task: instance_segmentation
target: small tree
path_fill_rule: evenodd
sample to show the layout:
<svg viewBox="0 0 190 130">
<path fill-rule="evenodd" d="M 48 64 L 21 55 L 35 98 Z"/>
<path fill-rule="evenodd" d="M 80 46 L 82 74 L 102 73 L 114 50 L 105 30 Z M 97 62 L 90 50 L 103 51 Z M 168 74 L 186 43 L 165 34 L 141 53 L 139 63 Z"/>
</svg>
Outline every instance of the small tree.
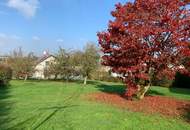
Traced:
<svg viewBox="0 0 190 130">
<path fill-rule="evenodd" d="M 99 55 L 97 47 L 96 48 L 95 44 L 91 43 L 87 43 L 86 47 L 85 48 L 84 52 L 81 59 L 81 71 L 84 78 L 84 84 L 86 84 L 87 80 L 90 76 L 90 75 L 92 72 L 93 71 L 97 68 L 99 61 Z"/>
<path fill-rule="evenodd" d="M 7 61 L 9 65 L 10 65 L 13 70 L 13 77 L 17 78 L 17 79 L 21 78 L 25 80 L 27 80 L 28 76 L 31 76 L 33 74 L 34 70 L 34 66 L 36 62 L 36 58 L 33 53 L 30 53 L 25 56 L 23 53 L 22 49 L 20 47 L 18 50 L 14 50 L 11 56 L 9 57 L 8 61 Z"/>
<path fill-rule="evenodd" d="M 67 81 L 71 79 L 72 77 L 77 75 L 78 74 L 76 68 L 76 61 L 74 55 L 74 53 L 64 50 L 66 49 L 60 48 L 57 55 L 56 54 L 56 58 L 54 62 L 55 63 L 50 64 L 50 65 L 47 69 L 46 71 L 45 69 L 45 73 L 48 77 L 48 75 L 54 75 L 55 77 L 56 80 L 57 78 L 58 77 L 64 79 L 68 80 Z"/>
<path fill-rule="evenodd" d="M 112 15 L 115 19 L 109 22 L 109 26 L 107 31 L 98 33 L 99 40 L 102 50 L 104 54 L 103 59 L 103 64 L 111 67 L 113 72 L 117 73 L 123 76 L 123 79 L 127 85 L 128 88 L 125 95 L 129 98 L 135 94 L 139 99 L 143 98 L 145 93 L 147 92 L 151 85 L 152 79 L 155 76 L 159 78 L 163 76 L 163 75 L 173 79 L 177 71 L 184 72 L 188 72 L 183 65 L 182 67 L 182 59 L 190 55 L 190 50 L 188 47 L 188 43 L 190 39 L 190 10 L 185 7 L 189 3 L 184 0 L 137 0 L 133 3 L 128 3 L 121 5 L 120 3 L 116 5 L 116 10 L 112 12 Z"/>
</svg>

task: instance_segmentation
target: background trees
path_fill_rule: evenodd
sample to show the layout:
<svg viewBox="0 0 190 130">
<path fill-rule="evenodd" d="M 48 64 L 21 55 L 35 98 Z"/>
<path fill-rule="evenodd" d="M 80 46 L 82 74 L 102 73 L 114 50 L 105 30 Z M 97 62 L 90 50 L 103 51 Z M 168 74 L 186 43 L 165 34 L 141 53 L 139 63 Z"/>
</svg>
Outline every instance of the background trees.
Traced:
<svg viewBox="0 0 190 130">
<path fill-rule="evenodd" d="M 90 76 L 94 70 L 98 67 L 99 59 L 99 53 L 97 48 L 95 44 L 93 43 L 88 43 L 84 49 L 85 50 L 67 50 L 63 48 L 60 47 L 58 51 L 55 55 L 55 60 L 52 61 L 47 63 L 43 70 L 42 70 L 45 77 L 45 79 L 60 79 L 68 81 L 71 80 L 80 80 L 84 78 L 84 83 L 86 84 L 86 79 L 91 77 Z M 36 56 L 32 53 L 24 53 L 22 49 L 20 48 L 19 48 L 11 52 L 10 56 L 8 56 L 7 62 L 11 67 L 13 70 L 13 78 L 18 79 L 23 79 L 32 78 L 33 74 L 37 71 L 39 71 L 40 70 L 35 70 L 35 68 L 38 63 L 39 59 L 43 59 L 41 58 Z"/>
<path fill-rule="evenodd" d="M 54 75 L 54 76 L 56 80 L 59 76 L 59 79 L 64 79 L 69 80 L 69 79 L 72 74 L 72 66 L 70 66 L 70 53 L 68 52 L 64 49 L 60 47 L 58 52 L 55 57 L 56 57 L 55 61 L 54 62 L 50 64 L 48 68 L 46 68 L 47 70 L 45 71 L 47 76 L 49 76 Z"/>
<path fill-rule="evenodd" d="M 34 66 L 36 62 L 37 58 L 33 53 L 29 53 L 26 55 L 25 56 L 21 48 L 17 49 L 19 50 L 14 50 L 11 55 L 8 59 L 8 61 L 7 61 L 9 65 L 10 65 L 13 70 L 13 77 L 17 79 L 23 79 L 27 80 L 28 76 L 31 76 L 34 71 Z"/>
<path fill-rule="evenodd" d="M 86 84 L 87 78 L 89 78 L 91 73 L 96 69 L 99 62 L 99 55 L 97 47 L 92 43 L 88 43 L 85 48 L 84 51 L 69 51 L 62 48 L 60 48 L 58 52 L 55 57 L 57 57 L 56 58 L 55 62 L 48 67 L 46 71 L 45 71 L 47 76 L 54 75 L 55 79 L 63 79 L 68 81 L 68 80 L 80 78 L 82 77 L 80 76 L 84 77 L 84 84 Z"/>
<path fill-rule="evenodd" d="M 144 95 L 151 85 L 153 77 L 161 78 L 163 75 L 171 79 L 173 79 L 177 71 L 183 72 L 189 72 L 182 63 L 182 60 L 190 55 L 190 49 L 188 48 L 188 44 L 190 36 L 190 10 L 186 9 L 187 1 L 171 0 L 166 1 L 164 0 L 155 1 L 149 0 L 137 0 L 133 3 L 127 3 L 123 5 L 119 4 L 116 5 L 116 10 L 112 12 L 112 15 L 115 19 L 109 22 L 108 30 L 105 32 L 98 33 L 99 41 L 102 50 L 104 54 L 103 59 L 103 64 L 111 67 L 113 72 L 117 73 L 122 75 L 124 80 L 128 87 L 126 94 L 127 97 L 131 98 L 131 96 L 135 94 L 140 99 L 144 97 Z"/>
<path fill-rule="evenodd" d="M 81 64 L 80 62 L 81 67 L 81 71 L 84 78 L 84 84 L 86 84 L 87 78 L 89 78 L 91 73 L 98 68 L 99 58 L 100 57 L 98 51 L 97 47 L 93 44 L 91 43 L 87 43 L 87 44 L 82 55 L 80 56 L 82 56 L 81 59 Z"/>
</svg>

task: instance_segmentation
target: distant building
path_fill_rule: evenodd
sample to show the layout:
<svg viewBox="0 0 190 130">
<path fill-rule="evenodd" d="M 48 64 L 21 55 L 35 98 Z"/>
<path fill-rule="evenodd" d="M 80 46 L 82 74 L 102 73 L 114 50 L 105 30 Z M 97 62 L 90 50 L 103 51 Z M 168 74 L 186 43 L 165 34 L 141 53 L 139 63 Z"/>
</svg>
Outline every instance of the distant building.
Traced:
<svg viewBox="0 0 190 130">
<path fill-rule="evenodd" d="M 45 74 L 44 73 L 46 68 L 50 66 L 49 65 L 55 61 L 55 56 L 51 55 L 47 54 L 49 53 L 44 53 L 44 56 L 40 58 L 37 62 L 36 66 L 35 67 L 35 71 L 32 77 L 32 78 L 39 79 L 46 79 Z"/>
<path fill-rule="evenodd" d="M 0 63 L 7 63 L 7 61 L 9 57 L 7 56 L 0 56 Z"/>
</svg>

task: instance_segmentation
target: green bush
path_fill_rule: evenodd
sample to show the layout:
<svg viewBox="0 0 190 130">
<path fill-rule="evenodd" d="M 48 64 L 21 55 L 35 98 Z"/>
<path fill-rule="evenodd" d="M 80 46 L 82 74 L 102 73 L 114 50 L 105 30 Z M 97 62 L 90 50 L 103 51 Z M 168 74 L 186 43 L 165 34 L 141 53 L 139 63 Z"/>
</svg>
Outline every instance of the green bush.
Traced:
<svg viewBox="0 0 190 130">
<path fill-rule="evenodd" d="M 152 85 L 156 86 L 169 87 L 173 87 L 186 88 L 190 88 L 190 77 L 187 75 L 182 74 L 178 72 L 177 72 L 175 76 L 175 79 L 174 80 L 170 80 L 163 76 L 162 79 L 160 79 L 154 78 L 152 84 Z"/>
<path fill-rule="evenodd" d="M 175 79 L 172 86 L 175 87 L 186 88 L 190 88 L 190 77 L 186 75 L 182 74 L 178 72 L 175 77 Z"/>
<path fill-rule="evenodd" d="M 12 70 L 9 66 L 4 64 L 0 64 L 0 86 L 4 86 L 8 85 L 8 84 L 12 77 Z"/>
</svg>

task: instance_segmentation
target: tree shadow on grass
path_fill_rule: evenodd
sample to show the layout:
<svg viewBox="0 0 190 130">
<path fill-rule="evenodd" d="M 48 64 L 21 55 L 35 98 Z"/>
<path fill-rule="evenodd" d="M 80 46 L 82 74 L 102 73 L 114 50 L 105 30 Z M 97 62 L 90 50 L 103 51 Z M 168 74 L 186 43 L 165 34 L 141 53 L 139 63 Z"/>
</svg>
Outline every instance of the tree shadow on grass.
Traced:
<svg viewBox="0 0 190 130">
<path fill-rule="evenodd" d="M 32 130 L 37 130 L 39 128 L 54 116 L 59 112 L 64 112 L 64 116 L 66 113 L 64 111 L 69 108 L 77 107 L 80 105 L 74 105 L 71 103 L 72 101 L 77 99 L 80 95 L 82 93 L 78 92 L 73 93 L 71 96 L 70 96 L 65 99 L 62 104 L 60 104 L 58 103 L 57 105 L 49 107 L 40 108 L 39 110 L 42 110 L 43 112 L 47 110 L 51 110 L 51 112 L 41 121 L 39 121 L 41 122 L 37 124 Z M 65 126 L 67 126 L 67 130 L 68 129 L 72 130 L 73 128 L 72 129 L 72 124 L 68 121 L 67 120 L 63 120 L 64 127 Z"/>
<path fill-rule="evenodd" d="M 0 130 L 20 130 L 27 129 L 24 127 L 24 123 L 25 124 L 29 122 L 31 122 L 31 120 L 35 117 L 31 117 L 25 120 L 14 125 L 13 125 L 15 121 L 16 119 L 17 121 L 17 117 L 12 115 L 11 110 L 12 112 L 13 106 L 14 108 L 15 101 L 11 100 L 12 96 L 10 93 L 11 89 L 11 86 L 9 85 L 7 86 L 0 86 Z"/>
<path fill-rule="evenodd" d="M 74 93 L 66 98 L 61 104 L 58 103 L 54 105 L 50 104 L 52 105 L 49 107 L 37 108 L 35 114 L 24 120 L 19 122 L 13 126 L 7 128 L 7 130 L 16 130 L 27 129 L 36 130 L 42 127 L 43 129 L 43 125 L 47 124 L 48 120 L 49 121 L 59 113 L 57 112 L 63 112 L 64 115 L 68 114 L 64 111 L 67 109 L 75 107 L 77 107 L 80 105 L 73 105 L 72 102 L 74 100 L 80 96 L 80 92 L 78 93 Z M 64 118 L 62 123 L 64 128 L 67 129 L 72 130 L 73 128 L 71 123 L 65 119 Z M 53 124 L 52 128 L 54 129 L 55 126 Z"/>
<path fill-rule="evenodd" d="M 190 95 L 190 89 L 185 88 L 181 88 L 171 87 L 169 88 L 170 92 L 180 94 L 186 95 Z"/>
<path fill-rule="evenodd" d="M 37 119 L 40 115 L 36 116 L 35 114 L 34 116 L 32 116 L 20 122 L 19 122 L 16 124 L 8 127 L 6 130 L 23 130 L 28 129 L 26 124 L 30 124 L 34 122 L 33 121 Z"/>
<path fill-rule="evenodd" d="M 125 93 L 126 87 L 123 85 L 110 85 L 104 84 L 99 82 L 96 87 L 97 88 L 102 92 L 108 93 L 112 93 L 116 94 L 121 95 Z M 146 96 L 150 96 L 157 95 L 163 96 L 166 94 L 156 91 L 157 90 L 152 90 L 150 89 L 146 94 Z"/>
<path fill-rule="evenodd" d="M 64 111 L 66 111 L 64 110 L 72 107 L 76 107 L 79 105 L 65 105 L 63 106 L 56 106 L 44 108 L 40 108 L 39 107 L 38 112 L 40 111 L 40 113 L 34 115 L 29 117 L 26 119 L 25 119 L 10 127 L 11 126 L 4 128 L 6 129 L 1 129 L 4 130 L 26 130 L 24 129 L 36 130 L 43 126 L 45 124 L 55 116 L 57 116 L 55 115 L 59 112 Z M 72 128 L 72 124 L 71 124 L 66 120 L 63 119 L 63 122 L 61 122 L 65 125 L 63 126 L 68 126 L 66 127 L 70 129 L 68 130 L 70 130 L 74 129 Z M 53 128 L 55 127 L 53 126 L 52 126 Z M 49 114 L 46 114 L 47 113 Z"/>
<path fill-rule="evenodd" d="M 126 87 L 125 89 L 124 85 L 110 85 L 102 83 L 98 83 L 96 86 L 97 89 L 98 87 L 98 90 L 102 91 L 100 92 L 111 93 L 120 95 L 124 94 Z"/>
<path fill-rule="evenodd" d="M 10 117 L 10 112 L 14 104 L 14 102 L 10 101 L 9 98 L 11 97 L 10 92 L 10 86 L 0 86 L 0 130 L 5 130 L 9 128 L 10 123 L 16 119 L 17 118 Z"/>
<path fill-rule="evenodd" d="M 44 108 L 40 108 L 40 110 L 52 110 L 52 112 L 47 115 L 42 121 L 39 121 L 41 122 L 37 124 L 32 130 L 37 130 L 39 128 L 54 116 L 58 113 L 58 112 L 63 111 L 68 108 L 80 106 L 78 105 L 72 105 L 58 106 L 60 105 L 51 107 Z M 72 128 L 71 124 L 64 120 L 64 122 L 63 120 L 64 125 L 68 127 L 68 125 L 71 130 Z"/>
<path fill-rule="evenodd" d="M 110 85 L 102 83 L 103 82 L 92 82 L 92 84 L 97 84 L 96 87 L 97 88 L 102 92 L 107 93 L 116 94 L 122 97 L 124 96 L 122 96 L 125 91 L 125 89 L 126 89 L 124 85 L 111 85 L 110 83 Z M 183 113 L 179 114 L 181 115 L 181 119 L 187 121 L 189 124 L 190 122 L 190 104 L 185 104 L 183 105 L 178 105 L 180 106 L 176 109 L 178 109 Z M 156 90 L 151 89 L 147 92 L 146 96 L 155 96 L 157 95 L 161 96 L 165 96 L 167 95 L 163 93 Z M 185 92 L 185 89 L 172 88 L 173 91 L 177 93 L 188 94 L 189 94 L 189 92 Z"/>
</svg>

